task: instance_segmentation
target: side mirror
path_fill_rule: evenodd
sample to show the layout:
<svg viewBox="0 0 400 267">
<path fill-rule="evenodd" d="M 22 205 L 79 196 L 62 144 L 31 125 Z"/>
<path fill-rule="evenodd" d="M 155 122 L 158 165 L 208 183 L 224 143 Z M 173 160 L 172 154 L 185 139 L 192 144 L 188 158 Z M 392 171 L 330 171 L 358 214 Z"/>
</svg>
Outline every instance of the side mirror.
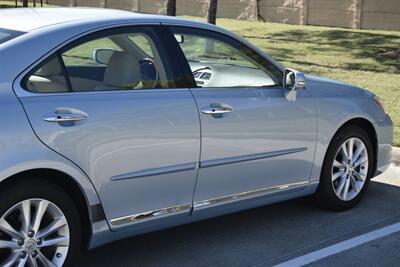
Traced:
<svg viewBox="0 0 400 267">
<path fill-rule="evenodd" d="M 181 44 L 182 43 L 184 43 L 184 36 L 183 35 L 175 34 L 174 35 L 174 36 L 177 42 Z"/>
<path fill-rule="evenodd" d="M 93 54 L 93 61 L 98 64 L 103 65 L 107 65 L 111 57 L 115 51 L 114 49 L 106 48 L 100 48 L 98 49 L 94 49 Z"/>
<path fill-rule="evenodd" d="M 283 83 L 285 90 L 285 97 L 286 97 L 288 101 L 295 101 L 296 99 L 297 94 L 297 90 L 306 88 L 305 87 L 306 81 L 305 76 L 302 72 L 292 69 L 285 69 L 284 75 L 284 79 Z"/>
</svg>

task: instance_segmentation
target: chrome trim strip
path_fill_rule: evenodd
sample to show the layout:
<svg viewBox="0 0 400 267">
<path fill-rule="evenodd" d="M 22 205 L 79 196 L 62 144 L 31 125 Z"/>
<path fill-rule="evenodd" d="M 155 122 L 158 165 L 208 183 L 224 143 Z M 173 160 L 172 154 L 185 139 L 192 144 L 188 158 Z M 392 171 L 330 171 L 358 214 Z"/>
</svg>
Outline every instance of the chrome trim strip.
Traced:
<svg viewBox="0 0 400 267">
<path fill-rule="evenodd" d="M 110 178 L 111 181 L 130 179 L 145 177 L 149 176 L 165 174 L 184 171 L 190 170 L 194 170 L 196 167 L 196 162 L 189 162 L 191 163 L 186 163 L 156 168 L 149 169 L 138 171 L 133 172 L 125 174 L 117 175 Z"/>
<path fill-rule="evenodd" d="M 209 160 L 201 161 L 200 166 L 200 168 L 204 168 L 222 165 L 237 163 L 267 158 L 280 156 L 290 154 L 302 152 L 307 150 L 306 146 L 301 148 L 290 149 L 261 153 L 248 155 L 233 157 L 231 157 L 220 159 Z"/>
<path fill-rule="evenodd" d="M 119 226 L 135 222 L 142 221 L 148 219 L 164 216 L 165 216 L 177 213 L 181 213 L 186 211 L 190 211 L 192 208 L 192 204 L 181 204 L 183 205 L 179 205 L 166 208 L 157 210 L 151 211 L 135 214 L 113 219 L 110 220 L 110 223 L 114 226 Z"/>
<path fill-rule="evenodd" d="M 275 191 L 283 190 L 288 189 L 299 187 L 302 187 L 310 183 L 308 182 L 310 181 L 301 181 L 303 182 L 299 182 L 282 185 L 259 189 L 251 191 L 243 192 L 236 194 L 229 195 L 210 199 L 196 202 L 194 202 L 193 208 L 198 208 L 206 206 L 214 205 L 222 203 L 245 198 L 249 198 L 258 196 Z"/>
</svg>

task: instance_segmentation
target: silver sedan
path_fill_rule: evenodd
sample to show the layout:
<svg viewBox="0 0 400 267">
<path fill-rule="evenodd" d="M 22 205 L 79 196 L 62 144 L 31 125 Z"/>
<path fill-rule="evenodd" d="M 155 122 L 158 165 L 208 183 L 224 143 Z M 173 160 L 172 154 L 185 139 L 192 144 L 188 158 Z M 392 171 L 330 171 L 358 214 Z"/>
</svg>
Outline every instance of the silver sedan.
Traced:
<svg viewBox="0 0 400 267">
<path fill-rule="evenodd" d="M 307 75 L 292 69 L 286 69 L 267 54 L 229 31 L 207 24 L 169 17 L 137 14 L 123 11 L 85 8 L 11 9 L 0 11 L 0 112 L 3 124 L 0 137 L 0 266 L 55 266 L 70 265 L 82 249 L 90 249 L 121 238 L 200 220 L 292 198 L 314 194 L 317 204 L 335 210 L 344 210 L 355 206 L 363 196 L 372 177 L 386 169 L 390 162 L 392 135 L 392 122 L 379 99 L 368 91 L 340 82 Z"/>
</svg>

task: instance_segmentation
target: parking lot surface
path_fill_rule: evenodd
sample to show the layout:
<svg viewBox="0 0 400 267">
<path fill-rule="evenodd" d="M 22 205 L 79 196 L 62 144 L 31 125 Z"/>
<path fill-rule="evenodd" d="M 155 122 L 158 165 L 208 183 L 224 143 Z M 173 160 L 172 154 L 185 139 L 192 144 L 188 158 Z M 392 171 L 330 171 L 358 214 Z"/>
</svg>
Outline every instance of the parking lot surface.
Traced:
<svg viewBox="0 0 400 267">
<path fill-rule="evenodd" d="M 118 241 L 83 254 L 78 261 L 78 266 L 272 266 L 278 264 L 290 266 L 291 260 L 301 258 L 324 249 L 358 237 L 375 231 L 400 222 L 400 167 L 394 165 L 386 172 L 372 181 L 363 201 L 354 209 L 343 212 L 333 212 L 322 209 L 315 205 L 310 197 L 297 199 L 208 220 Z M 338 253 L 324 257 L 310 263 L 309 266 L 400 266 L 400 232 L 395 232 L 353 247 Z"/>
</svg>

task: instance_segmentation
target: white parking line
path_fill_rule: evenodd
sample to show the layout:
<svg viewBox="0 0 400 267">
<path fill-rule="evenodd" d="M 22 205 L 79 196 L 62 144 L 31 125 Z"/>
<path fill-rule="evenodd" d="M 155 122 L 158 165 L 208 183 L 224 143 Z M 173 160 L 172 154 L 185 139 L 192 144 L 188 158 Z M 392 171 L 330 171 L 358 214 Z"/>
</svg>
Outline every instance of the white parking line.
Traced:
<svg viewBox="0 0 400 267">
<path fill-rule="evenodd" d="M 400 231 L 400 223 L 397 223 L 390 225 L 359 236 L 350 239 L 321 249 L 307 254 L 276 265 L 274 267 L 294 267 L 301 266 L 312 263 L 324 258 L 344 251 L 368 242 Z"/>
</svg>

